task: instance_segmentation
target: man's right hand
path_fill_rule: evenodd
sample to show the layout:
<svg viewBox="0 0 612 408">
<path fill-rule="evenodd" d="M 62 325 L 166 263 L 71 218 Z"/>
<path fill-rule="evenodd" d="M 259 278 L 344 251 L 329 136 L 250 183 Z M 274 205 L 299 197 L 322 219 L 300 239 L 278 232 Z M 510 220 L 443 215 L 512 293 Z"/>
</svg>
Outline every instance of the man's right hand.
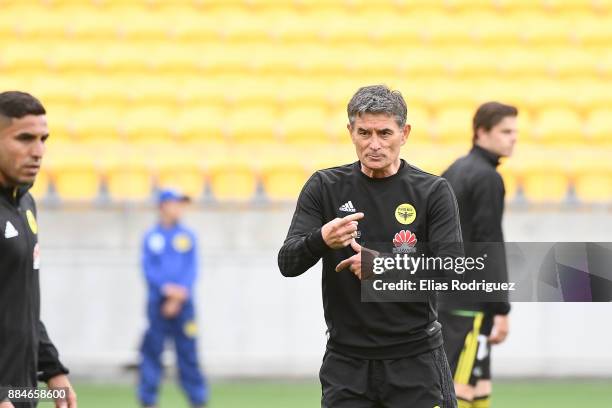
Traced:
<svg viewBox="0 0 612 408">
<path fill-rule="evenodd" d="M 364 213 L 360 212 L 359 213 L 351 214 L 343 218 L 337 218 L 325 224 L 321 229 L 323 239 L 327 246 L 332 249 L 337 249 L 347 247 L 356 236 L 358 222 L 356 221 L 364 217 Z"/>
<path fill-rule="evenodd" d="M 8 402 L 0 402 L 0 408 L 14 408 L 14 405 L 10 402 L 6 401 Z"/>
</svg>

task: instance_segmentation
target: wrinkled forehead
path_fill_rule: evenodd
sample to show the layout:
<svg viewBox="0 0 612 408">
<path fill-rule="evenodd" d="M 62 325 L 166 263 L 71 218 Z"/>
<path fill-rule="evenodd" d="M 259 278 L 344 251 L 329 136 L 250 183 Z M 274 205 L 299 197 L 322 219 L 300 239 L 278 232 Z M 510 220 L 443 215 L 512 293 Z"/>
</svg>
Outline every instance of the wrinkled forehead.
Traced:
<svg viewBox="0 0 612 408">
<path fill-rule="evenodd" d="M 397 123 L 394 116 L 389 114 L 381 113 L 363 113 L 355 117 L 354 128 L 358 129 L 373 130 L 381 131 L 385 129 L 389 129 L 397 131 L 399 130 Z"/>
<path fill-rule="evenodd" d="M 8 118 L 0 115 L 0 134 L 12 136 L 25 133 L 43 137 L 49 133 L 46 115 L 27 115 L 21 118 Z"/>
</svg>

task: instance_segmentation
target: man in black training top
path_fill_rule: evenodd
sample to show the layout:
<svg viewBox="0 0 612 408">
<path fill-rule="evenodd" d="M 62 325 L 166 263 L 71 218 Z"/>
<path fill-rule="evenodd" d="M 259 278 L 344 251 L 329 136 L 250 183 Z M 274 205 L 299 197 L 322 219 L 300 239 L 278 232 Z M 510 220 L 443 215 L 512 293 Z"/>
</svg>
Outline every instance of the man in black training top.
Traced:
<svg viewBox="0 0 612 408">
<path fill-rule="evenodd" d="M 348 104 L 348 129 L 359 160 L 353 163 L 315 172 L 302 189 L 287 237 L 278 255 L 279 269 L 284 276 L 293 277 L 303 273 L 323 258 L 322 286 L 324 311 L 329 336 L 320 374 L 322 389 L 322 408 L 402 407 L 421 408 L 447 408 L 456 407 L 450 372 L 442 346 L 442 338 L 435 299 L 424 302 L 361 302 L 361 242 L 387 243 L 408 246 L 415 244 L 417 238 L 425 242 L 461 242 L 461 235 L 457 205 L 447 180 L 426 173 L 410 165 L 399 157 L 401 146 L 405 144 L 411 128 L 406 123 L 407 107 L 400 93 L 381 85 L 360 88 Z M 456 250 L 434 255 L 462 256 Z"/>
<path fill-rule="evenodd" d="M 505 192 L 503 180 L 496 170 L 500 158 L 511 156 L 517 136 L 517 108 L 496 102 L 488 102 L 479 107 L 473 119 L 473 147 L 468 155 L 457 160 L 442 175 L 452 186 L 458 201 L 466 257 L 476 257 L 489 253 L 488 278 L 494 277 L 502 281 L 507 281 L 506 259 L 503 244 L 502 219 Z M 508 315 L 511 305 L 506 301 L 485 303 L 467 299 L 462 300 L 442 298 L 440 304 L 440 321 L 443 325 L 444 345 L 454 376 L 455 388 L 460 408 L 489 408 L 492 389 L 490 367 L 490 345 L 502 343 L 508 334 Z M 498 254 L 494 257 L 490 256 L 492 251 Z"/>
<path fill-rule="evenodd" d="M 14 396 L 14 387 L 36 388 L 39 380 L 47 383 L 49 388 L 68 388 L 68 400 L 56 401 L 56 407 L 77 408 L 76 398 L 67 376 L 68 371 L 59 360 L 57 351 L 50 339 L 40 318 L 40 302 L 39 277 L 40 257 L 36 208 L 34 200 L 28 192 L 38 173 L 45 150 L 45 142 L 49 134 L 44 106 L 29 94 L 13 91 L 0 93 L 0 408 L 23 408 L 36 406 L 35 401 L 10 403 L 9 397 Z"/>
</svg>

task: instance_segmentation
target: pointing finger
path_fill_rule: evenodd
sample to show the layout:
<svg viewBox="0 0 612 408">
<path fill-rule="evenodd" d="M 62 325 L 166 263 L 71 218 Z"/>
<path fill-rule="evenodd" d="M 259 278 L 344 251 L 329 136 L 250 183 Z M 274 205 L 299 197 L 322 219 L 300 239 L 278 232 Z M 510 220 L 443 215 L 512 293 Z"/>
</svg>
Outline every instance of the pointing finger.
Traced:
<svg viewBox="0 0 612 408">
<path fill-rule="evenodd" d="M 350 243 L 351 247 L 355 252 L 360 253 L 361 251 L 361 245 L 358 244 L 355 239 L 352 239 Z"/>
<path fill-rule="evenodd" d="M 352 261 L 351 258 L 349 258 L 342 261 L 336 266 L 335 271 L 338 272 L 345 269 L 346 268 L 351 265 Z"/>
<path fill-rule="evenodd" d="M 352 221 L 356 221 L 365 217 L 363 212 L 359 212 L 357 213 L 351 214 L 343 218 L 342 219 L 344 223 L 347 223 Z"/>
</svg>

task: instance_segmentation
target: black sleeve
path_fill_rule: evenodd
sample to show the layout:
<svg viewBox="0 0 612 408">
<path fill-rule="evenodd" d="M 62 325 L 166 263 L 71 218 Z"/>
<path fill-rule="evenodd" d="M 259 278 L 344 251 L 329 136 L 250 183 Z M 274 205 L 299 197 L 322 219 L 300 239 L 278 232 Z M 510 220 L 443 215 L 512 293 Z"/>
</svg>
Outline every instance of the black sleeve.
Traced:
<svg viewBox="0 0 612 408">
<path fill-rule="evenodd" d="M 321 185 L 320 176 L 316 173 L 310 177 L 301 191 L 287 236 L 278 254 L 278 265 L 282 275 L 289 277 L 299 276 L 318 262 L 318 261 L 329 248 L 324 242 L 321 232 L 323 222 L 321 196 Z"/>
<path fill-rule="evenodd" d="M 60 361 L 58 352 L 48 336 L 46 329 L 43 323 L 39 320 L 39 336 L 38 359 L 38 373 L 39 371 L 38 379 L 45 382 L 56 375 L 63 374 L 68 374 L 68 370 Z"/>
<path fill-rule="evenodd" d="M 440 178 L 433 187 L 429 197 L 427 210 L 428 222 L 427 226 L 428 232 L 427 239 L 434 256 L 445 257 L 460 257 L 464 256 L 463 244 L 458 206 L 455 196 L 447 180 Z"/>
<path fill-rule="evenodd" d="M 473 242 L 482 247 L 482 252 L 488 253 L 488 266 L 491 277 L 495 277 L 495 281 L 508 282 L 508 276 L 502 226 L 502 220 L 505 192 L 503 180 L 497 172 L 492 171 L 483 174 L 481 180 L 474 183 L 471 193 L 471 203 L 473 211 L 471 219 Z M 484 312 L 490 315 L 500 314 L 505 315 L 509 313 L 511 307 L 509 302 L 506 300 L 502 302 L 489 302 L 484 304 Z"/>
</svg>

